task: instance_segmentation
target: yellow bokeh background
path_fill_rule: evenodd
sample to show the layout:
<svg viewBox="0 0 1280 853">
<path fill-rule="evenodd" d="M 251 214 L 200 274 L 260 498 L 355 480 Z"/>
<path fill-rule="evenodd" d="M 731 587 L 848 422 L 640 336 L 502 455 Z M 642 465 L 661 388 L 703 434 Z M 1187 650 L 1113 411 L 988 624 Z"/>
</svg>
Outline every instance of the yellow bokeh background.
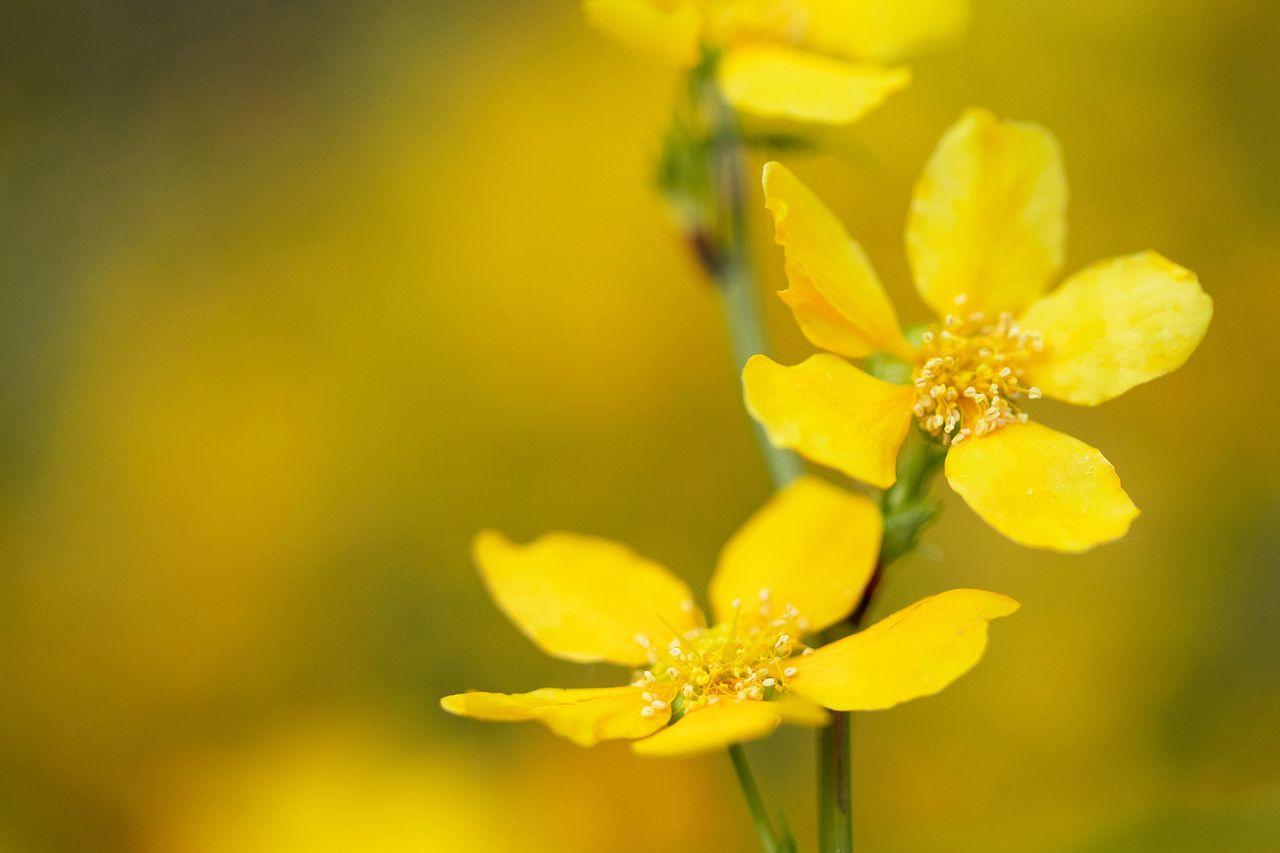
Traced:
<svg viewBox="0 0 1280 853">
<path fill-rule="evenodd" d="M 637 760 L 617 743 L 585 752 L 533 726 L 490 726 L 446 716 L 435 703 L 445 692 L 616 684 L 619 673 L 544 659 L 489 603 L 467 557 L 472 532 L 493 525 L 522 540 L 554 527 L 619 538 L 703 585 L 723 541 L 768 492 L 739 396 L 716 294 L 695 268 L 649 182 L 675 79 L 589 31 L 574 3 L 31 4 L 10 13 L 0 65 L 0 366 L 4 374 L 0 440 L 0 851 L 547 851 L 750 850 L 754 841 L 726 759 Z M 976 1 L 972 33 L 957 50 L 915 63 L 915 84 L 851 130 L 826 136 L 826 153 L 786 155 L 862 240 L 909 323 L 926 315 L 909 285 L 900 236 L 913 180 L 940 133 L 968 104 L 1047 124 L 1063 141 L 1071 190 L 1069 266 L 1152 247 L 1197 272 L 1217 306 L 1208 338 L 1184 369 L 1094 411 L 1040 404 L 1034 415 L 1103 448 L 1144 513 L 1126 540 L 1076 558 L 1029 551 L 1002 540 L 951 497 L 927 550 L 893 569 L 877 611 L 953 586 L 982 586 L 1018 597 L 1024 610 L 997 625 L 983 665 L 940 696 L 854 720 L 858 847 L 876 851 L 1271 851 L 1280 837 L 1280 465 L 1268 376 L 1280 357 L 1275 287 L 1280 280 L 1280 11 L 1271 0 Z M 811 736 L 789 731 L 750 749 L 767 793 L 813 850 Z M 780 358 L 795 361 L 809 351 L 776 299 L 782 269 L 757 192 L 752 204 L 765 303 Z"/>
</svg>

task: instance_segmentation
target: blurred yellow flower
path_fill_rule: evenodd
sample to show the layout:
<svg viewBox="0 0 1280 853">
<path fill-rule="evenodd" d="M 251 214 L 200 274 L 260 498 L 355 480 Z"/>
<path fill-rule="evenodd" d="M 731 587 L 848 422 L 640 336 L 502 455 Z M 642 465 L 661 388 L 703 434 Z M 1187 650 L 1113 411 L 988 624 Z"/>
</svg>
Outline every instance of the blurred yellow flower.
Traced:
<svg viewBox="0 0 1280 853">
<path fill-rule="evenodd" d="M 634 668 L 630 685 L 587 689 L 542 689 L 523 694 L 467 693 L 444 697 L 441 707 L 454 714 L 495 721 L 537 721 L 583 747 L 616 737 L 636 740 L 632 750 L 643 755 L 691 755 L 766 735 L 783 722 L 822 726 L 830 710 L 873 710 L 938 692 L 976 664 L 985 648 L 988 621 L 1015 612 L 1018 602 L 996 593 L 961 588 L 923 599 L 861 632 L 814 650 L 800 638 L 836 623 L 856 606 L 874 570 L 883 521 L 873 501 L 807 476 L 777 494 L 740 529 L 723 549 L 709 592 L 716 624 L 708 628 L 686 585 L 662 567 L 611 541 L 553 532 L 526 546 L 515 545 L 493 530 L 480 534 L 475 544 L 476 561 L 499 607 L 542 649 L 553 656 L 584 663 L 609 662 Z"/>
<path fill-rule="evenodd" d="M 282 728 L 270 728 L 244 743 L 180 751 L 153 776 L 147 775 L 128 849 L 142 853 L 333 853 L 340 851 L 376 851 L 380 853 L 413 853 L 435 849 L 471 853 L 552 850 L 530 845 L 526 834 L 510 823 L 491 820 L 492 775 L 479 768 L 473 757 L 440 745 L 403 738 L 388 721 L 336 714 L 311 720 L 289 719 Z"/>
<path fill-rule="evenodd" d="M 725 98 L 738 110 L 764 116 L 834 124 L 856 121 L 910 81 L 906 67 L 889 67 L 892 62 L 958 40 L 968 23 L 969 0 L 586 0 L 584 7 L 589 20 L 598 29 L 653 58 L 678 67 L 694 67 L 700 60 L 704 46 L 723 53 L 716 73 Z"/>
<path fill-rule="evenodd" d="M 1080 441 L 1027 420 L 1020 401 L 1045 396 L 1080 405 L 1095 405 L 1181 366 L 1204 336 L 1213 307 L 1194 274 L 1151 251 L 1099 262 L 1069 277 L 1053 294 L 1041 295 L 1064 262 L 1066 184 L 1056 139 L 1034 124 L 999 121 L 986 111 L 970 110 L 945 133 L 917 184 L 906 230 L 906 245 L 918 292 L 942 319 L 922 333 L 918 346 L 909 343 L 867 257 L 830 210 L 778 162 L 765 165 L 764 188 L 779 243 L 784 247 L 789 289 L 781 293 L 811 343 L 852 358 L 885 351 L 910 363 L 913 383 L 895 384 L 873 377 L 833 354 L 817 354 L 797 366 L 783 367 L 763 356 L 752 357 L 743 374 L 747 406 L 776 443 L 883 489 L 895 481 L 895 458 L 913 420 L 947 446 L 945 478 L 979 516 L 1009 538 L 1027 545 L 1075 553 L 1124 535 L 1137 511 L 1102 453 Z"/>
</svg>

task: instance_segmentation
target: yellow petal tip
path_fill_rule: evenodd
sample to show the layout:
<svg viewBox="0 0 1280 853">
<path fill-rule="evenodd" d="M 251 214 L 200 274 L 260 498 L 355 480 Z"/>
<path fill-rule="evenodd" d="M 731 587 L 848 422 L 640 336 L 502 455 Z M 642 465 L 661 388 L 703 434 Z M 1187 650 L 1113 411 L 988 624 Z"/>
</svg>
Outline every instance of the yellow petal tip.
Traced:
<svg viewBox="0 0 1280 853">
<path fill-rule="evenodd" d="M 1018 544 L 1066 553 L 1080 553 L 1124 536 L 1139 511 L 1124 490 L 1113 467 L 1098 450 L 1081 441 L 1032 421 L 1004 426 L 988 434 L 950 448 L 943 471 L 950 485 L 981 518 L 1001 533 Z"/>
<path fill-rule="evenodd" d="M 993 313 L 1017 310 L 1041 294 L 1061 267 L 1065 253 L 1066 180 L 1058 142 L 1046 129 L 1033 123 L 1002 120 L 987 110 L 971 106 L 942 136 L 917 182 L 908 219 L 906 238 L 908 257 L 919 294 L 940 317 L 950 312 L 962 296 L 969 311 Z"/>
<path fill-rule="evenodd" d="M 974 667 L 982 657 L 986 647 L 989 621 L 1014 613 L 1021 605 L 1010 597 L 978 589 L 953 589 L 918 601 L 862 631 L 825 646 L 795 662 L 798 672 L 789 685 L 798 694 L 834 710 L 882 710 L 907 701 L 938 693 Z"/>
<path fill-rule="evenodd" d="M 472 540 L 472 556 L 478 562 L 482 560 L 484 556 L 499 548 L 510 546 L 511 542 L 505 535 L 496 529 L 486 528 L 476 533 Z"/>
<path fill-rule="evenodd" d="M 1019 610 L 1022 606 L 1020 602 L 1008 596 L 983 590 L 968 590 L 971 592 L 982 595 L 988 599 L 989 605 L 981 614 L 981 618 L 991 620 L 1011 615 Z"/>
<path fill-rule="evenodd" d="M 1191 356 L 1207 332 L 1214 311 L 1211 297 L 1203 290 L 1195 273 L 1151 250 L 1098 262 L 1070 276 L 1056 291 L 1030 305 L 1020 322 L 1042 336 L 1044 354 L 1029 367 L 1028 378 L 1047 396 L 1077 405 L 1094 406 L 1178 368 Z"/>
</svg>

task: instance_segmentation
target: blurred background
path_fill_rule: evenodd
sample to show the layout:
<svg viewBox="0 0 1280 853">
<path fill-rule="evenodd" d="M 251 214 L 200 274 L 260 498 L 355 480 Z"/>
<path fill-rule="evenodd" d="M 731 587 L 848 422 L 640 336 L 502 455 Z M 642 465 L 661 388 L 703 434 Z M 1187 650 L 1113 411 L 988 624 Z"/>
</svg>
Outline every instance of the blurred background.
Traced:
<svg viewBox="0 0 1280 853">
<path fill-rule="evenodd" d="M 575 2 L 9 2 L 0 22 L 0 851 L 545 851 L 752 850 L 747 820 L 726 759 L 637 760 L 617 743 L 585 752 L 535 726 L 495 726 L 447 717 L 435 704 L 445 692 L 617 684 L 619 672 L 546 659 L 495 610 L 468 560 L 469 537 L 484 525 L 524 540 L 555 527 L 624 539 L 702 588 L 722 542 L 768 493 L 732 370 L 716 296 L 687 256 L 648 181 L 676 79 L 587 30 Z M 1094 411 L 1041 404 L 1032 415 L 1104 449 L 1144 513 L 1126 540 L 1077 558 L 1030 551 L 1003 541 L 955 500 L 929 536 L 934 551 L 897 565 L 876 608 L 882 615 L 920 595 L 962 585 L 1003 591 L 1023 601 L 1021 614 L 995 626 L 987 660 L 943 695 L 855 719 L 857 841 L 868 851 L 1274 851 L 1280 834 L 1280 453 L 1267 378 L 1280 356 L 1275 324 L 1280 266 L 1280 8 L 1271 0 L 1079 0 L 1069 3 L 976 0 L 972 34 L 957 51 L 915 62 L 916 84 L 816 155 L 788 155 L 867 247 L 908 323 L 927 316 L 910 287 L 900 237 L 912 182 L 942 130 L 970 103 L 1048 125 L 1064 143 L 1071 190 L 1069 267 L 1150 247 L 1197 271 L 1218 309 L 1207 339 L 1183 370 Z M 767 792 L 813 850 L 811 736 L 788 730 L 751 749 Z M 781 265 L 757 196 L 754 207 L 765 293 L 781 286 Z M 765 299 L 781 360 L 809 352 L 777 299 Z"/>
</svg>

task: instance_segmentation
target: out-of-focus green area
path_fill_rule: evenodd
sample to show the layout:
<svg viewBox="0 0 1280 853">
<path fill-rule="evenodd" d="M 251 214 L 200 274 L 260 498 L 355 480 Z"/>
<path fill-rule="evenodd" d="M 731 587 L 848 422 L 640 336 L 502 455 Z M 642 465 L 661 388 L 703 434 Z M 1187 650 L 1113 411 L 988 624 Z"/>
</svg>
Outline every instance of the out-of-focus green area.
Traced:
<svg viewBox="0 0 1280 853">
<path fill-rule="evenodd" d="M 545 659 L 490 604 L 468 560 L 469 536 L 489 524 L 523 540 L 552 527 L 619 537 L 702 585 L 721 542 L 766 495 L 714 295 L 680 245 L 647 182 L 676 80 L 587 30 L 574 3 L 10 3 L 0 16 L 0 851 L 326 852 L 751 850 L 746 817 L 723 757 L 677 762 L 633 759 L 619 744 L 584 752 L 534 726 L 494 726 L 446 717 L 435 702 L 444 692 L 615 684 L 620 674 Z M 1199 273 L 1218 310 L 1208 337 L 1186 368 L 1094 411 L 1040 404 L 1034 415 L 1103 448 L 1144 513 L 1127 540 L 1078 558 L 1027 551 L 1002 540 L 955 501 L 929 537 L 935 549 L 895 568 L 877 610 L 953 586 L 982 586 L 1020 598 L 1023 612 L 997 626 L 984 664 L 942 695 L 855 722 L 858 843 L 870 851 L 1271 851 L 1280 837 L 1280 460 L 1272 400 L 1280 262 L 1280 11 L 1271 0 L 977 1 L 972 34 L 957 51 L 915 63 L 915 85 L 818 155 L 786 158 L 833 203 L 872 256 L 909 322 L 926 316 L 908 283 L 900 236 L 912 181 L 941 131 L 970 103 L 1047 124 L 1064 143 L 1071 187 L 1069 267 L 1151 246 Z M 790 730 L 751 750 L 768 794 L 811 842 L 811 736 Z M 756 198 L 759 255 L 771 290 L 781 284 L 781 261 Z M 808 352 L 775 299 L 767 302 L 783 359 Z"/>
</svg>

